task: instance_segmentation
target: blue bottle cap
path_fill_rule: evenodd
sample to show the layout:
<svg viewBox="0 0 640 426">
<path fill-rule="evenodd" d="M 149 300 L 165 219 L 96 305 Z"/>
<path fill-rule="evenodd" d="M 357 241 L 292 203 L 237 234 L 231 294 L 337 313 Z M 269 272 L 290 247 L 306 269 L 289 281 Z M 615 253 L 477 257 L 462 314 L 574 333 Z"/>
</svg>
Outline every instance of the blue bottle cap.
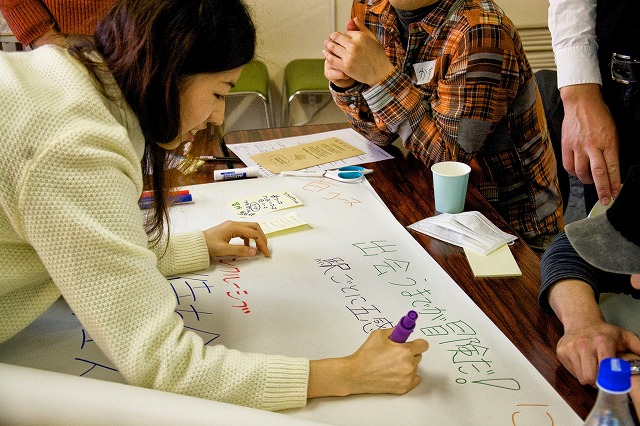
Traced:
<svg viewBox="0 0 640 426">
<path fill-rule="evenodd" d="M 630 364 L 626 361 L 619 358 L 607 358 L 601 361 L 598 375 L 597 384 L 599 388 L 611 393 L 625 393 L 630 391 L 631 387 L 631 375 Z"/>
</svg>

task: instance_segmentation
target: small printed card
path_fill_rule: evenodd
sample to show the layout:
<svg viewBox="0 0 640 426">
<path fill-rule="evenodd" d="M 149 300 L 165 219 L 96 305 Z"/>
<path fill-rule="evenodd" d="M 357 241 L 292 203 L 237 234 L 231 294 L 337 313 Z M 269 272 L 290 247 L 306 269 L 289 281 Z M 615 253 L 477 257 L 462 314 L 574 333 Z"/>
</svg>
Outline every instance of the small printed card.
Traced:
<svg viewBox="0 0 640 426">
<path fill-rule="evenodd" d="M 227 203 L 235 212 L 239 217 L 251 217 L 260 214 L 286 209 L 303 205 L 302 201 L 297 197 L 288 191 L 271 192 L 234 201 Z"/>
<path fill-rule="evenodd" d="M 293 212 L 281 217 L 273 220 L 259 221 L 259 223 L 265 235 L 270 235 L 272 236 L 277 233 L 282 233 L 286 231 L 288 232 L 305 228 L 310 228 L 307 222 L 301 220 L 295 212 Z"/>
<path fill-rule="evenodd" d="M 277 174 L 283 171 L 290 171 L 303 169 L 352 157 L 363 155 L 364 152 L 345 142 L 335 137 L 321 140 L 253 155 L 250 158 L 270 172 Z"/>
</svg>

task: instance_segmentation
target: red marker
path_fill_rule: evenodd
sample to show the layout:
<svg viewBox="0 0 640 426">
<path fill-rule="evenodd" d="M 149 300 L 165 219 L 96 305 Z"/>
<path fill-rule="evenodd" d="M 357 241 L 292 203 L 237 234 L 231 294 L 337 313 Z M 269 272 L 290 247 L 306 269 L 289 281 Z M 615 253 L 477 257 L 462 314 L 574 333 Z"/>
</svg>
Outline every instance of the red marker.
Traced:
<svg viewBox="0 0 640 426">
<path fill-rule="evenodd" d="M 181 190 L 179 191 L 175 191 L 169 192 L 168 201 L 171 205 L 179 204 L 192 203 L 193 201 L 192 195 L 190 194 L 188 190 Z M 154 198 L 152 191 L 144 191 L 139 201 L 139 205 L 141 209 L 148 209 L 153 206 Z"/>
<path fill-rule="evenodd" d="M 174 196 L 185 195 L 190 194 L 189 190 L 180 190 L 176 191 L 171 191 L 169 192 L 169 196 Z M 154 195 L 154 191 L 143 191 L 140 198 L 152 198 Z"/>
</svg>

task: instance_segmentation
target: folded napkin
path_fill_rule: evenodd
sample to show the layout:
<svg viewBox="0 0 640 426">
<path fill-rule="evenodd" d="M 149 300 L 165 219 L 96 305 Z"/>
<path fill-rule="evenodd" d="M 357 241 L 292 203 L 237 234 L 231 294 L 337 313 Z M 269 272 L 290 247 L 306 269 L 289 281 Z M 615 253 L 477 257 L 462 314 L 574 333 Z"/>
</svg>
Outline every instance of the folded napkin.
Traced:
<svg viewBox="0 0 640 426">
<path fill-rule="evenodd" d="M 409 228 L 446 242 L 465 248 L 486 256 L 505 245 L 516 241 L 517 237 L 502 231 L 477 210 L 455 214 L 445 213 L 421 220 L 407 227 Z"/>
</svg>

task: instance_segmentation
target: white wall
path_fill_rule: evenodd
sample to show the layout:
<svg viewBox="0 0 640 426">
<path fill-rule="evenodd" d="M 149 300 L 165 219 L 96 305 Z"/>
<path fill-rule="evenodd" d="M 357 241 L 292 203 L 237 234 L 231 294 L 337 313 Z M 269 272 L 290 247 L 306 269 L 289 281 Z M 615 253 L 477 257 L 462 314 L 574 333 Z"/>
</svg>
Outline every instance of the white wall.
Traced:
<svg viewBox="0 0 640 426">
<path fill-rule="evenodd" d="M 548 0 L 494 0 L 497 4 L 501 6 L 518 28 L 524 28 L 547 27 L 547 11 L 549 3 Z"/>
</svg>

